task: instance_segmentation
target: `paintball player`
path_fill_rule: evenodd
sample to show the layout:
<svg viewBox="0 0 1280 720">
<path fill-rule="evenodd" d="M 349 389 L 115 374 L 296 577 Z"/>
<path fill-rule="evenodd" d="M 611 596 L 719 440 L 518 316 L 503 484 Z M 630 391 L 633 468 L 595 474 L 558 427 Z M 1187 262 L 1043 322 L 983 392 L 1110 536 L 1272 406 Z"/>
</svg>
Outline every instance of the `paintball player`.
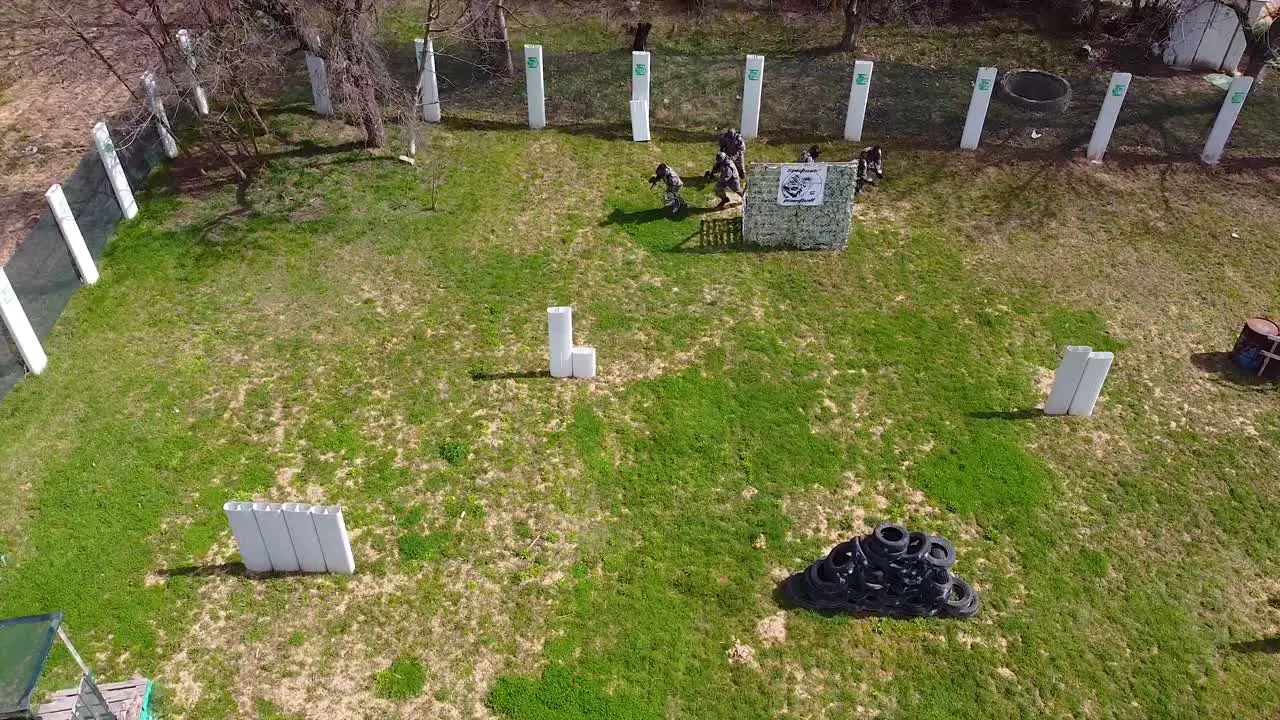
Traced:
<svg viewBox="0 0 1280 720">
<path fill-rule="evenodd" d="M 801 152 L 797 162 L 803 164 L 817 163 L 822 150 L 818 145 L 813 145 Z"/>
<path fill-rule="evenodd" d="M 666 164 L 662 163 L 657 166 L 654 176 L 650 178 L 649 182 L 651 189 L 660 181 L 665 183 L 666 190 L 663 198 L 665 206 L 671 209 L 672 214 L 677 214 L 687 206 L 679 194 L 684 184 L 676 172 Z"/>
<path fill-rule="evenodd" d="M 715 165 L 704 174 L 707 179 L 716 178 L 715 195 L 720 198 L 720 203 L 716 206 L 716 210 L 725 207 L 729 202 L 727 191 L 731 190 L 742 198 L 743 192 L 740 177 L 737 168 L 731 158 L 724 152 L 719 152 L 716 157 Z"/>
<path fill-rule="evenodd" d="M 734 164 L 740 179 L 745 177 L 745 139 L 735 128 L 727 128 L 719 135 L 719 150 L 730 158 Z"/>
<path fill-rule="evenodd" d="M 883 167 L 884 153 L 879 146 L 873 146 L 862 151 L 857 162 L 855 196 L 861 193 L 866 185 L 874 185 L 877 178 L 883 179 L 884 175 Z"/>
</svg>

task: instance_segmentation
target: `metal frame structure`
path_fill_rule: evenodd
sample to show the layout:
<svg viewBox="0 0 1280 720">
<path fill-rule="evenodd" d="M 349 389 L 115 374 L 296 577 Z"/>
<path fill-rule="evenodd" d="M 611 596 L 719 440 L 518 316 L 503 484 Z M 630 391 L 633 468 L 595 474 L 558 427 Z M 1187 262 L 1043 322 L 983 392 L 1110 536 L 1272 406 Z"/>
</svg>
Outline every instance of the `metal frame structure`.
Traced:
<svg viewBox="0 0 1280 720">
<path fill-rule="evenodd" d="M 0 720 L 36 720 L 37 716 L 31 705 L 31 699 L 57 640 L 61 641 L 82 671 L 73 712 L 74 720 L 117 720 L 98 686 L 94 676 L 68 637 L 63 626 L 61 612 L 0 620 L 0 661 L 7 662 L 3 654 L 21 655 L 25 663 L 13 664 L 14 674 L 6 678 L 0 670 Z M 19 627 L 44 624 L 45 628 L 30 633 L 30 638 L 21 638 Z"/>
</svg>

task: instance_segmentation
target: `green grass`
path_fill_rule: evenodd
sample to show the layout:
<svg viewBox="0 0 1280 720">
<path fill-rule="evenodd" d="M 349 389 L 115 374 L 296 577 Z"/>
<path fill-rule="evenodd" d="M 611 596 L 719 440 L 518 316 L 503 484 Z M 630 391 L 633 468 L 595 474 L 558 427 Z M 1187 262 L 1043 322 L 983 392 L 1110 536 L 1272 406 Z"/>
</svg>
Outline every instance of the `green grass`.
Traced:
<svg viewBox="0 0 1280 720">
<path fill-rule="evenodd" d="M 709 252 L 694 240 L 699 217 L 665 218 L 645 180 L 661 159 L 691 178 L 707 165 L 711 138 L 670 135 L 639 145 L 598 133 L 446 126 L 430 130 L 420 167 L 334 146 L 350 129 L 287 112 L 271 116 L 282 143 L 322 140 L 309 157 L 278 156 L 249 189 L 247 210 L 226 187 L 198 200 L 172 196 L 163 174 L 107 250 L 99 285 L 78 292 L 47 343 L 52 365 L 0 402 L 0 617 L 62 609 L 77 644 L 104 680 L 146 673 L 166 690 L 166 712 L 197 720 L 233 717 L 450 717 L 495 713 L 506 718 L 1039 717 L 1270 717 L 1280 699 L 1280 663 L 1250 650 L 1280 623 L 1271 568 L 1280 544 L 1274 472 L 1280 432 L 1273 388 L 1218 374 L 1204 354 L 1229 348 L 1242 317 L 1268 309 L 1280 287 L 1257 263 L 1280 250 L 1267 170 L 1208 174 L 1184 164 L 1084 166 L 992 147 L 975 156 L 894 146 L 889 180 L 862 200 L 849 248 L 840 254 Z M 776 581 L 883 519 L 951 537 L 984 605 L 974 622 L 906 621 L 785 612 L 785 641 L 762 638 L 756 626 L 778 614 Z M 237 560 L 220 507 L 231 498 L 341 503 L 353 536 L 357 575 L 244 578 L 218 570 Z M 1040 418 L 1044 378 L 1067 343 L 1118 353 L 1095 418 Z M 594 384 L 545 378 L 545 307 L 573 303 L 576 341 L 599 348 L 601 375 Z M 794 142 L 771 135 L 751 144 L 751 159 L 791 160 Z M 710 189 L 690 183 L 685 197 L 695 208 L 711 204 Z M 71 681 L 70 659 L 56 658 L 48 685 Z M 425 167 L 434 162 L 442 182 L 433 209 Z M 734 645 L 751 645 L 754 663 L 730 663 Z M 831 157 L 852 157 L 855 147 L 830 142 Z"/>
</svg>

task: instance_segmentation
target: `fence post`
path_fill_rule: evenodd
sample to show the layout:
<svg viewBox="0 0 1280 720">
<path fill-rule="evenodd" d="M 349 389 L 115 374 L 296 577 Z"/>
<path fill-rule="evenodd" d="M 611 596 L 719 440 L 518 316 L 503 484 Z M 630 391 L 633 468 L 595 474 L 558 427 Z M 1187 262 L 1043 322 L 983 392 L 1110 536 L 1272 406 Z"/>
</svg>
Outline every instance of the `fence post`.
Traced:
<svg viewBox="0 0 1280 720">
<path fill-rule="evenodd" d="M 147 106 L 156 120 L 158 127 L 158 131 L 166 156 L 172 159 L 178 156 L 178 147 L 170 125 L 167 116 L 163 103 L 158 97 L 155 77 L 153 71 L 148 71 L 142 74 L 143 88 Z"/>
<path fill-rule="evenodd" d="M 71 255 L 83 283 L 91 285 L 95 284 L 99 277 L 96 267 L 60 185 L 54 183 L 46 193 L 46 200 Z"/>
<path fill-rule="evenodd" d="M 855 62 L 854 74 L 849 97 L 848 112 L 845 125 L 844 136 L 846 140 L 855 142 L 861 140 L 862 136 L 874 64 L 872 61 L 860 60 Z"/>
<path fill-rule="evenodd" d="M 194 42 L 188 30 L 181 29 L 176 33 L 180 49 L 193 76 L 193 90 L 198 110 L 203 115 L 209 115 L 209 108 L 206 95 L 195 74 L 197 67 L 195 53 Z"/>
<path fill-rule="evenodd" d="M 543 51 L 542 45 L 529 45 L 524 45 L 526 72 L 526 86 L 530 129 L 538 129 L 546 127 Z"/>
<path fill-rule="evenodd" d="M 93 129 L 93 138 L 110 183 L 125 219 L 132 219 L 137 215 L 138 209 L 133 195 L 111 139 L 110 134 L 104 122 L 98 122 Z"/>
<path fill-rule="evenodd" d="M 647 51 L 632 51 L 631 76 L 632 90 L 631 101 L 642 101 L 650 104 L 650 91 L 652 68 L 651 53 Z"/>
<path fill-rule="evenodd" d="M 441 111 L 434 51 L 432 40 L 428 36 L 425 40 L 421 38 L 415 38 L 416 63 L 419 69 L 418 89 L 422 115 L 423 119 L 428 122 L 441 122 Z"/>
<path fill-rule="evenodd" d="M 1235 123 L 1249 94 L 1254 78 L 1246 76 L 1235 77 L 1230 86 L 1205 145 L 1201 158 L 1202 162 L 1209 165 L 1214 165 L 1219 163 Z"/>
<path fill-rule="evenodd" d="M 1099 114 L 1087 151 L 1087 158 L 1096 163 L 1101 163 L 1118 119 L 1118 115 L 1124 102 L 1132 77 L 1131 73 L 1117 72 L 1112 75 L 1107 94 Z"/>
<path fill-rule="evenodd" d="M 750 139 L 758 136 L 765 56 L 748 54 L 746 58 L 741 123 L 741 133 L 745 139 Z"/>
<path fill-rule="evenodd" d="M 329 116 L 333 114 L 326 68 L 324 60 L 317 56 L 307 53 L 304 58 L 308 71 L 313 97 L 313 103 L 316 113 L 322 116 Z M 317 33 L 314 38 L 318 46 L 320 41 Z"/>
<path fill-rule="evenodd" d="M 28 371 L 34 374 L 41 374 L 47 365 L 47 358 L 33 329 L 20 303 L 4 270 L 0 267 L 0 315 L 11 336 Z"/>
<path fill-rule="evenodd" d="M 960 148 L 968 150 L 974 150 L 978 147 L 994 87 L 998 71 L 996 67 L 981 67 L 978 71 L 963 133 Z"/>
</svg>

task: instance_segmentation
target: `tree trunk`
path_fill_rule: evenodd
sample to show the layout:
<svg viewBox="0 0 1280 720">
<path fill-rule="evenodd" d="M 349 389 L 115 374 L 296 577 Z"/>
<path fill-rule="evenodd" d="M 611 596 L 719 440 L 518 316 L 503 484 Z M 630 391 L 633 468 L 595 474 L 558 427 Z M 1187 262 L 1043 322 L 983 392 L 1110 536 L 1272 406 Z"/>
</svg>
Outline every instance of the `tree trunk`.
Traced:
<svg viewBox="0 0 1280 720">
<path fill-rule="evenodd" d="M 858 0 L 844 0 L 844 27 L 839 47 L 843 51 L 854 51 L 865 26 L 865 19 L 860 10 Z"/>
<path fill-rule="evenodd" d="M 370 50 L 362 21 L 363 4 L 358 0 L 352 6 L 345 8 L 339 17 L 336 35 L 336 47 L 333 55 L 337 61 L 334 70 L 339 79 L 341 90 L 347 101 L 355 105 L 357 114 L 366 133 L 366 145 L 375 149 L 386 145 L 386 132 L 377 95 L 377 84 L 368 57 Z"/>
<path fill-rule="evenodd" d="M 512 76 L 516 73 L 512 56 L 506 17 L 506 10 L 501 0 L 494 3 L 497 31 L 496 36 L 497 45 L 496 52 L 500 53 L 500 67 L 504 68 L 506 76 Z"/>
</svg>

